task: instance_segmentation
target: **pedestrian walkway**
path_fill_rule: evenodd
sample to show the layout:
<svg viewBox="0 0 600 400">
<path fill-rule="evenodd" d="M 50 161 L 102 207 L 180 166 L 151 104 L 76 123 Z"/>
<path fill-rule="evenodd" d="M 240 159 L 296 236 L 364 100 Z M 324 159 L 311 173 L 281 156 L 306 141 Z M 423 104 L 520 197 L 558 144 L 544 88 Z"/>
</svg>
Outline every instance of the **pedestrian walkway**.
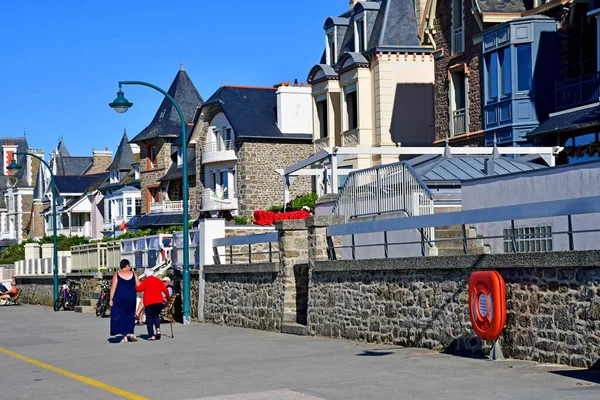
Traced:
<svg viewBox="0 0 600 400">
<path fill-rule="evenodd" d="M 93 315 L 68 312 L 53 312 L 50 308 L 24 305 L 0 308 L 0 361 L 3 365 L 0 377 L 2 398 L 19 399 L 98 399 L 239 400 L 444 399 L 573 399 L 600 399 L 600 373 L 517 361 L 493 362 L 438 353 L 420 349 L 408 349 L 340 340 L 296 336 L 245 329 L 199 324 L 175 327 L 175 338 L 165 337 L 156 342 L 114 343 L 108 342 L 109 320 L 97 318 Z M 145 333 L 145 327 L 136 327 L 138 335 Z M 162 333 L 170 333 L 167 325 Z"/>
</svg>

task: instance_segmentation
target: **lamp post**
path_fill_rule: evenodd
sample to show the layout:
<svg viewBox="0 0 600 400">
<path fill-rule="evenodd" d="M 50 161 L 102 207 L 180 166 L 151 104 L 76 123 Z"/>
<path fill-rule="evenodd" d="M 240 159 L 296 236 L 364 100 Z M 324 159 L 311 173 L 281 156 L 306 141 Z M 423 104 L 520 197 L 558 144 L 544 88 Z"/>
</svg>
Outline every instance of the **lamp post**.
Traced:
<svg viewBox="0 0 600 400">
<path fill-rule="evenodd" d="M 51 167 L 44 159 L 34 154 L 27 152 L 15 152 L 11 164 L 6 168 L 13 173 L 23 168 L 16 162 L 16 155 L 22 155 L 29 156 L 39 160 L 48 170 L 50 172 L 52 191 L 52 206 L 53 240 L 54 247 L 53 252 L 53 303 L 55 303 L 59 296 L 58 279 L 58 258 L 57 235 L 57 223 L 56 219 L 57 215 L 56 208 L 56 200 L 57 194 L 55 182 L 55 177 Z"/>
<path fill-rule="evenodd" d="M 108 105 L 118 113 L 125 113 L 133 104 L 126 99 L 122 90 L 122 85 L 139 85 L 149 87 L 158 91 L 171 101 L 178 113 L 181 121 L 182 154 L 183 174 L 182 180 L 183 198 L 183 269 L 182 275 L 183 285 L 183 323 L 188 325 L 191 321 L 190 312 L 190 283 L 189 258 L 188 197 L 187 151 L 187 140 L 185 119 L 181 109 L 173 97 L 161 88 L 146 82 L 140 81 L 120 81 L 116 99 Z"/>
</svg>

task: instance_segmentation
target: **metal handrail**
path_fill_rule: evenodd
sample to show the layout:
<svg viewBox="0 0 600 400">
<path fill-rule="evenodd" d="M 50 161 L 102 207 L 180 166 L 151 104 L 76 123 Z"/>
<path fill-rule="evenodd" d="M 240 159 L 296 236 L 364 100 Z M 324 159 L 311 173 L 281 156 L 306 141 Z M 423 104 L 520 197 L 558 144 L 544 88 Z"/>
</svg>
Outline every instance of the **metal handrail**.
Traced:
<svg viewBox="0 0 600 400">
<path fill-rule="evenodd" d="M 248 263 L 252 264 L 252 255 L 269 254 L 269 262 L 273 262 L 273 253 L 278 253 L 278 251 L 273 251 L 272 244 L 274 242 L 278 242 L 279 238 L 279 232 L 269 232 L 271 233 L 258 234 L 243 236 L 237 236 L 226 238 L 221 238 L 213 239 L 213 243 L 214 259 L 215 265 L 220 265 L 222 255 L 219 254 L 218 247 L 230 247 L 227 256 L 229 256 L 229 264 L 233 264 L 233 255 L 248 255 Z M 263 243 L 269 243 L 269 251 L 252 251 L 252 244 L 261 244 Z M 242 246 L 247 244 L 248 248 L 248 252 L 241 253 L 237 252 L 233 253 L 233 246 Z"/>
<path fill-rule="evenodd" d="M 483 239 L 496 238 L 505 236 L 495 236 L 472 238 L 466 237 L 465 228 L 468 225 L 494 222 L 511 221 L 511 233 L 510 238 L 513 242 L 513 250 L 515 251 L 515 238 L 523 236 L 533 236 L 546 235 L 550 233 L 529 233 L 521 235 L 516 233 L 514 220 L 568 216 L 569 230 L 562 232 L 551 232 L 552 235 L 564 233 L 569 235 L 569 248 L 574 249 L 573 234 L 599 230 L 586 230 L 576 231 L 572 229 L 572 215 L 600 213 L 600 196 L 580 198 L 533 203 L 496 207 L 405 218 L 397 218 L 349 224 L 332 225 L 327 228 L 328 243 L 333 243 L 330 237 L 337 236 L 353 235 L 381 232 L 385 235 L 391 231 L 397 231 L 415 229 L 423 230 L 429 228 L 462 225 L 464 233 L 460 240 Z M 372 245 L 356 245 L 353 240 L 353 246 L 329 246 L 330 257 L 335 258 L 335 248 L 368 247 Z M 423 237 L 420 241 L 412 242 L 373 244 L 386 247 L 391 245 L 423 243 Z M 443 239 L 431 241 L 435 242 L 450 241 L 452 239 Z M 465 245 L 465 254 L 467 250 Z"/>
</svg>

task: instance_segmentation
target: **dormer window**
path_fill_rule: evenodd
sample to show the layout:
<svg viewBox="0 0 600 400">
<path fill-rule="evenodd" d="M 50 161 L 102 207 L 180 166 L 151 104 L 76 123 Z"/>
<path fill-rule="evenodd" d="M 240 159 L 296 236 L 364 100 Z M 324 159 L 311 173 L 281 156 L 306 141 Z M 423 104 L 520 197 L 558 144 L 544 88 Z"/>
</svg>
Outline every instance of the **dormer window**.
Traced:
<svg viewBox="0 0 600 400">
<path fill-rule="evenodd" d="M 118 172 L 116 170 L 112 170 L 111 172 L 110 170 L 110 183 L 117 183 L 118 181 Z"/>
<path fill-rule="evenodd" d="M 336 27 L 334 26 L 327 31 L 326 36 L 326 58 L 327 64 L 332 65 L 337 62 L 337 54 L 336 31 Z"/>
<path fill-rule="evenodd" d="M 367 46 L 366 30 L 366 26 L 365 22 L 366 20 L 363 15 L 355 20 L 354 27 L 355 25 L 355 51 L 361 53 L 365 51 Z"/>
<path fill-rule="evenodd" d="M 140 178 L 140 170 L 139 165 L 135 165 L 134 168 L 134 178 L 135 180 L 139 180 Z"/>
<path fill-rule="evenodd" d="M 182 155 L 182 151 L 181 147 L 178 147 L 177 150 L 177 165 L 178 167 L 182 165 L 183 164 Z"/>
</svg>

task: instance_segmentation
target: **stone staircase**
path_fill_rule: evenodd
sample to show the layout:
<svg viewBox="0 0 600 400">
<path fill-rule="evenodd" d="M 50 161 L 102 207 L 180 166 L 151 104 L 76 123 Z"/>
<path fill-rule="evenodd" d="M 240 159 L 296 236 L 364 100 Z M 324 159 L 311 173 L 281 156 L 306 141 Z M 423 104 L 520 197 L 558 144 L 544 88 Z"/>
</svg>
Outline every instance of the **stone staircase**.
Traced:
<svg viewBox="0 0 600 400">
<path fill-rule="evenodd" d="M 95 313 L 97 300 L 100 296 L 100 293 L 92 293 L 92 299 L 83 299 L 80 301 L 80 305 L 75 307 L 74 312 L 81 313 Z M 109 315 L 111 310 L 107 310 L 107 315 Z"/>
<path fill-rule="evenodd" d="M 455 240 L 443 241 L 434 243 L 437 250 L 437 255 L 441 256 L 464 255 L 464 243 L 462 239 L 463 235 L 463 230 L 462 225 L 454 225 L 450 226 L 435 227 L 435 240 L 451 239 L 458 238 Z M 485 245 L 483 239 L 479 238 L 474 227 L 466 226 L 466 237 L 470 240 L 467 240 L 467 254 L 489 254 L 490 250 L 489 246 Z M 460 211 L 460 208 L 444 207 L 434 209 L 436 214 L 450 212 Z"/>
</svg>

